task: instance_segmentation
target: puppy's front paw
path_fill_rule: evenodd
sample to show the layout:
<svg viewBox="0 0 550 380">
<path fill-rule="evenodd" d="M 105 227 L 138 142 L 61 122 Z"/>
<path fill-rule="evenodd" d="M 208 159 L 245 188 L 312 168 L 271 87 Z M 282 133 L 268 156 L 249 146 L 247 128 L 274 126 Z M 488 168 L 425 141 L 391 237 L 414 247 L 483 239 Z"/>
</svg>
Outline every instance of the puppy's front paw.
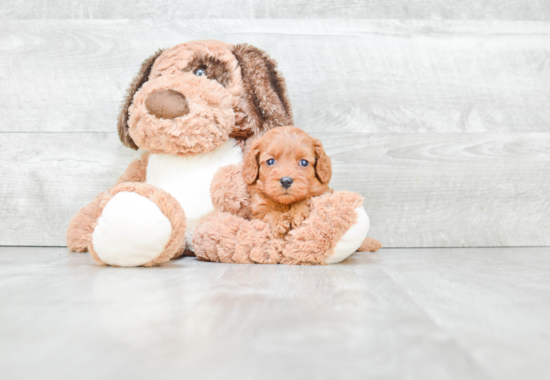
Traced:
<svg viewBox="0 0 550 380">
<path fill-rule="evenodd" d="M 272 224 L 272 230 L 275 237 L 279 238 L 283 238 L 286 233 L 291 230 L 291 222 L 290 215 L 282 215 L 282 216 L 276 223 Z"/>
<path fill-rule="evenodd" d="M 303 202 L 293 206 L 290 211 L 291 215 L 291 225 L 292 229 L 297 229 L 310 214 L 310 204 L 309 200 L 304 202 Z"/>
<path fill-rule="evenodd" d="M 309 215 L 307 214 L 298 214 L 293 217 L 291 224 L 292 229 L 295 229 L 299 227 L 307 217 Z"/>
</svg>

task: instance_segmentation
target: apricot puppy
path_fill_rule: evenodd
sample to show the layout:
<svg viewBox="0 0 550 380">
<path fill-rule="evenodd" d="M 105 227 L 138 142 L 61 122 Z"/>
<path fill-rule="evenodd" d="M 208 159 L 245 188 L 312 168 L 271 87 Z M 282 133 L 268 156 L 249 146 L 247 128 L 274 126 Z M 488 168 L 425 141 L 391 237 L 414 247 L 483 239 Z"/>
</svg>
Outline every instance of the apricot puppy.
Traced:
<svg viewBox="0 0 550 380">
<path fill-rule="evenodd" d="M 243 177 L 248 186 L 251 197 L 252 218 L 262 220 L 270 225 L 275 237 L 282 238 L 291 229 L 298 228 L 310 213 L 310 199 L 329 191 L 328 184 L 332 175 L 331 159 L 327 156 L 320 141 L 310 136 L 305 132 L 295 127 L 287 126 L 272 129 L 253 143 L 243 161 Z"/>
</svg>

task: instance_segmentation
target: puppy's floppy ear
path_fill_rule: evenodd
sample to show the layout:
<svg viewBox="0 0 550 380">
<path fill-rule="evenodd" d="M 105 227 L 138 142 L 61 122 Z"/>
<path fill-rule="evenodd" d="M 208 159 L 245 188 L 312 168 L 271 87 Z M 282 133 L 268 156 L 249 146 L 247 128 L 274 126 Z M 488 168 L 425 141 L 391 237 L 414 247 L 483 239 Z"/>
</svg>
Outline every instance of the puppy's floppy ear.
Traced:
<svg viewBox="0 0 550 380">
<path fill-rule="evenodd" d="M 233 52 L 240 66 L 243 84 L 243 111 L 246 115 L 237 125 L 233 135 L 237 137 L 248 137 L 253 135 L 257 136 L 270 129 L 278 126 L 293 125 L 292 109 L 288 98 L 285 80 L 276 70 L 277 63 L 263 51 L 247 44 L 234 45 Z"/>
<path fill-rule="evenodd" d="M 128 133 L 128 118 L 129 120 L 128 110 L 133 100 L 134 95 L 149 78 L 152 66 L 157 58 L 162 54 L 163 50 L 159 50 L 153 55 L 145 60 L 142 64 L 139 72 L 129 86 L 126 97 L 120 111 L 118 119 L 118 129 L 119 137 L 123 144 L 137 151 L 138 147 Z"/>
<path fill-rule="evenodd" d="M 324 184 L 329 183 L 332 176 L 332 171 L 331 160 L 325 152 L 321 142 L 315 138 L 314 144 L 316 155 L 315 169 L 316 175 L 320 182 Z"/>
<path fill-rule="evenodd" d="M 242 174 L 245 182 L 249 185 L 253 184 L 257 180 L 259 176 L 259 169 L 258 156 L 260 152 L 259 145 L 259 139 L 253 142 L 249 150 L 245 156 L 243 160 L 243 165 Z"/>
</svg>

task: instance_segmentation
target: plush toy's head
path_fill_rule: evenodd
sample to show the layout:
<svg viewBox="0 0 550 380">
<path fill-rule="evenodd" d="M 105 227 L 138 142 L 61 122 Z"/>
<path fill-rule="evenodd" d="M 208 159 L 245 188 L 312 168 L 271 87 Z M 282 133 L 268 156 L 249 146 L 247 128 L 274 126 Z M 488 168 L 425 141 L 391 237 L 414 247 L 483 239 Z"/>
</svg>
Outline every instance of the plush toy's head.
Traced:
<svg viewBox="0 0 550 380">
<path fill-rule="evenodd" d="M 140 72 L 130 86 L 127 98 L 120 113 L 118 124 L 119 135 L 122 142 L 133 149 L 141 148 L 154 153 L 167 153 L 182 155 L 210 152 L 232 137 L 241 140 L 258 135 L 274 127 L 292 124 L 292 113 L 284 79 L 276 70 L 276 63 L 265 52 L 248 45 L 232 45 L 217 41 L 208 40 L 185 43 L 164 51 L 159 51 L 143 63 Z"/>
</svg>

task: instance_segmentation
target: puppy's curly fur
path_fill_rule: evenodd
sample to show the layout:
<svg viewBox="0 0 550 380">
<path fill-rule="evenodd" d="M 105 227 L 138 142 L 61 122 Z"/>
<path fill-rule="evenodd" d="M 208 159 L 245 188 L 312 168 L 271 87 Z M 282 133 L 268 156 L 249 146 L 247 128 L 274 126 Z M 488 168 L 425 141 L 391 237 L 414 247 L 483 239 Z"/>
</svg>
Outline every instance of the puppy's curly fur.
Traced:
<svg viewBox="0 0 550 380">
<path fill-rule="evenodd" d="M 332 176 L 331 160 L 326 154 L 320 141 L 310 136 L 305 132 L 295 127 L 288 126 L 273 129 L 269 131 L 253 143 L 244 159 L 243 168 L 243 177 L 248 185 L 250 195 L 252 218 L 262 220 L 268 224 L 276 237 L 281 238 L 291 229 L 298 228 L 309 215 L 310 211 L 310 199 L 329 191 L 328 183 Z"/>
</svg>

